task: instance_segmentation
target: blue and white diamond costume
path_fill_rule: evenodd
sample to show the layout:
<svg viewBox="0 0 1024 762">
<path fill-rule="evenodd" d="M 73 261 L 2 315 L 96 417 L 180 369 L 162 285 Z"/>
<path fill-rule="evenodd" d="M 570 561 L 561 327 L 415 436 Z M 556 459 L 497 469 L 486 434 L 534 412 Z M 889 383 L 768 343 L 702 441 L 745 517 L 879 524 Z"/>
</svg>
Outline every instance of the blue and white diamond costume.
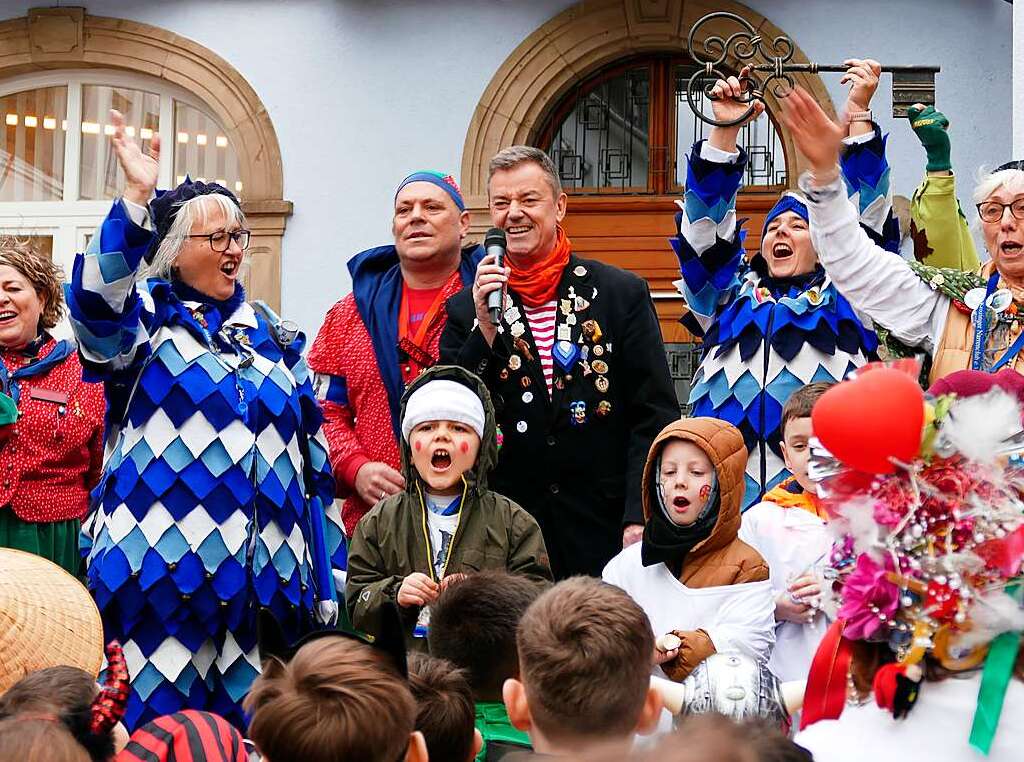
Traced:
<svg viewBox="0 0 1024 762">
<path fill-rule="evenodd" d="M 749 264 L 745 261 L 743 220 L 737 220 L 735 204 L 747 162 L 746 152 L 726 153 L 699 140 L 689 156 L 685 199 L 676 220 L 680 233 L 669 241 L 679 260 L 682 278 L 676 284 L 690 309 L 681 322 L 703 341 L 702 361 L 693 379 L 689 400 L 693 416 L 710 416 L 730 422 L 742 431 L 749 453 L 743 509 L 788 476 L 779 446 L 782 407 L 795 389 L 814 381 L 840 381 L 854 369 L 875 358 L 878 342 L 870 318 L 856 311 L 834 285 L 820 264 L 810 273 L 789 278 L 771 278 L 764 259 L 757 252 Z M 889 167 L 885 155 L 885 139 L 876 126 L 872 134 L 848 139 L 840 163 L 850 201 L 859 208 L 861 225 L 871 238 L 891 251 L 899 250 L 898 223 L 893 215 Z M 807 219 L 807 208 L 798 198 L 787 194 L 769 212 L 764 223 L 789 210 Z"/>
<path fill-rule="evenodd" d="M 319 409 L 302 355 L 304 336 L 282 339 L 264 317 L 245 301 L 239 285 L 224 317 L 209 304 L 187 300 L 187 286 L 157 278 L 136 282 L 136 273 L 155 235 L 133 221 L 124 202 L 117 201 L 93 238 L 86 254 L 77 256 L 67 299 L 87 377 L 104 381 L 108 404 L 107 460 L 86 525 L 87 581 L 102 613 L 106 638 L 122 641 L 133 687 L 125 720 L 130 730 L 156 716 L 188 708 L 215 711 L 244 729 L 241 701 L 259 670 L 256 623 L 261 610 L 274 615 L 286 636 L 295 637 L 312 628 L 316 603 L 336 600 L 330 568 L 344 568 L 345 550 Z"/>
</svg>

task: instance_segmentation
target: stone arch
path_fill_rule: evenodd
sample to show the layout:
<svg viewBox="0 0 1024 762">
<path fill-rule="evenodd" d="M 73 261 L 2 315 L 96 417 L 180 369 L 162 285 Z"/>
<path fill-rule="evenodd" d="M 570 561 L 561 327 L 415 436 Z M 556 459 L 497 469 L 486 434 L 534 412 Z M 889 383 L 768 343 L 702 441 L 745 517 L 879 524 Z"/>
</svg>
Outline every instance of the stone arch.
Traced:
<svg viewBox="0 0 1024 762">
<path fill-rule="evenodd" d="M 83 8 L 34 8 L 25 16 L 0 22 L 0 78 L 48 69 L 93 67 L 141 73 L 167 80 L 192 93 L 210 108 L 225 130 L 238 155 L 244 191 L 243 207 L 253 234 L 251 250 L 260 256 L 254 256 L 247 283 L 251 297 L 264 299 L 279 309 L 281 284 L 281 241 L 292 204 L 283 199 L 283 167 L 277 136 L 266 109 L 249 83 L 230 63 L 202 45 L 167 30 L 140 22 L 88 15 Z"/>
<path fill-rule="evenodd" d="M 469 205 L 480 213 L 486 205 L 486 176 L 488 159 L 500 148 L 534 139 L 550 109 L 572 85 L 608 63 L 635 54 L 686 48 L 689 30 L 698 19 L 713 11 L 730 11 L 746 18 L 766 39 L 784 33 L 762 15 L 733 0 L 583 0 L 554 17 L 534 31 L 508 57 L 493 76 L 476 107 L 464 144 L 460 181 Z M 834 115 L 834 108 L 819 75 L 798 74 L 793 77 Z M 797 156 L 794 144 L 784 129 L 779 130 L 787 158 Z M 769 91 L 767 98 L 770 110 L 778 107 L 778 99 Z M 801 49 L 795 46 L 794 61 L 808 61 Z M 800 170 L 799 160 L 790 160 L 790 165 Z M 729 60 L 728 65 L 739 68 L 737 60 Z M 791 183 L 799 173 L 792 172 Z"/>
</svg>

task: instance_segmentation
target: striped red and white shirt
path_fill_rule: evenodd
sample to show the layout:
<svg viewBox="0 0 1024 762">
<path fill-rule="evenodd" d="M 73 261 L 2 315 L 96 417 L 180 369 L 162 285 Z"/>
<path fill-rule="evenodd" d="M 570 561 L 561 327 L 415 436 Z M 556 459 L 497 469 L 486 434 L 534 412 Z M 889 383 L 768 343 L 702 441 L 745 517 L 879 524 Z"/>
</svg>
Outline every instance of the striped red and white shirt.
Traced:
<svg viewBox="0 0 1024 762">
<path fill-rule="evenodd" d="M 548 392 L 550 397 L 553 381 L 553 367 L 552 348 L 555 340 L 557 309 L 557 302 L 553 300 L 538 307 L 524 307 L 524 313 L 532 334 Z"/>
</svg>

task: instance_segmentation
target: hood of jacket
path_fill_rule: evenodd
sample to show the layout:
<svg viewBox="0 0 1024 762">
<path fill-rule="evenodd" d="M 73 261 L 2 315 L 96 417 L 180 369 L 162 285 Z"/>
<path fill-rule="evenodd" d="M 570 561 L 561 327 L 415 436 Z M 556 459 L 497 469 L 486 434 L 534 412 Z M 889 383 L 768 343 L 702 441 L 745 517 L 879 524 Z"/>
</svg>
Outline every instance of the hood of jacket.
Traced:
<svg viewBox="0 0 1024 762">
<path fill-rule="evenodd" d="M 702 417 L 680 419 L 665 427 L 653 441 L 643 472 L 642 504 L 645 521 L 650 519 L 652 511 L 657 509 L 656 487 L 658 458 L 663 448 L 672 440 L 688 441 L 699 447 L 709 458 L 716 472 L 719 486 L 720 504 L 718 519 L 710 535 L 692 548 L 687 556 L 687 564 L 704 555 L 724 548 L 737 538 L 741 520 L 741 507 L 744 491 L 744 475 L 747 459 L 747 452 L 741 432 L 731 424 L 718 419 Z"/>
<path fill-rule="evenodd" d="M 485 417 L 484 430 L 475 467 L 464 474 L 470 492 L 480 493 L 487 490 L 487 477 L 497 462 L 497 427 L 494 409 L 489 392 L 481 379 L 469 371 L 457 366 L 438 365 L 427 369 L 407 387 L 400 402 L 400 420 L 404 420 L 409 396 L 425 384 L 435 380 L 447 380 L 459 383 L 474 391 L 482 401 Z M 401 458 L 401 470 L 406 482 L 406 491 L 415 495 L 415 487 L 424 485 L 412 462 L 411 447 L 403 437 L 400 442 Z"/>
</svg>

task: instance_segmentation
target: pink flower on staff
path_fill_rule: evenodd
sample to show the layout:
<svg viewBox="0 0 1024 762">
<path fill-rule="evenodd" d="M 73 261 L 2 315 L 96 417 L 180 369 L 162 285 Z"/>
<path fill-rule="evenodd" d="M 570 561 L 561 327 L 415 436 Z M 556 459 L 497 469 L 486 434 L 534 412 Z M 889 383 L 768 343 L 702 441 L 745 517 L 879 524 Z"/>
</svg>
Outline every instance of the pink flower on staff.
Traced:
<svg viewBox="0 0 1024 762">
<path fill-rule="evenodd" d="M 845 580 L 842 591 L 843 603 L 836 616 L 847 620 L 844 636 L 851 639 L 866 639 L 871 637 L 888 621 L 898 608 L 899 598 L 899 587 L 886 579 L 887 569 L 874 561 L 866 554 L 861 554 L 857 560 L 855 568 Z M 878 618 L 880 613 L 885 615 L 885 622 Z"/>
</svg>

